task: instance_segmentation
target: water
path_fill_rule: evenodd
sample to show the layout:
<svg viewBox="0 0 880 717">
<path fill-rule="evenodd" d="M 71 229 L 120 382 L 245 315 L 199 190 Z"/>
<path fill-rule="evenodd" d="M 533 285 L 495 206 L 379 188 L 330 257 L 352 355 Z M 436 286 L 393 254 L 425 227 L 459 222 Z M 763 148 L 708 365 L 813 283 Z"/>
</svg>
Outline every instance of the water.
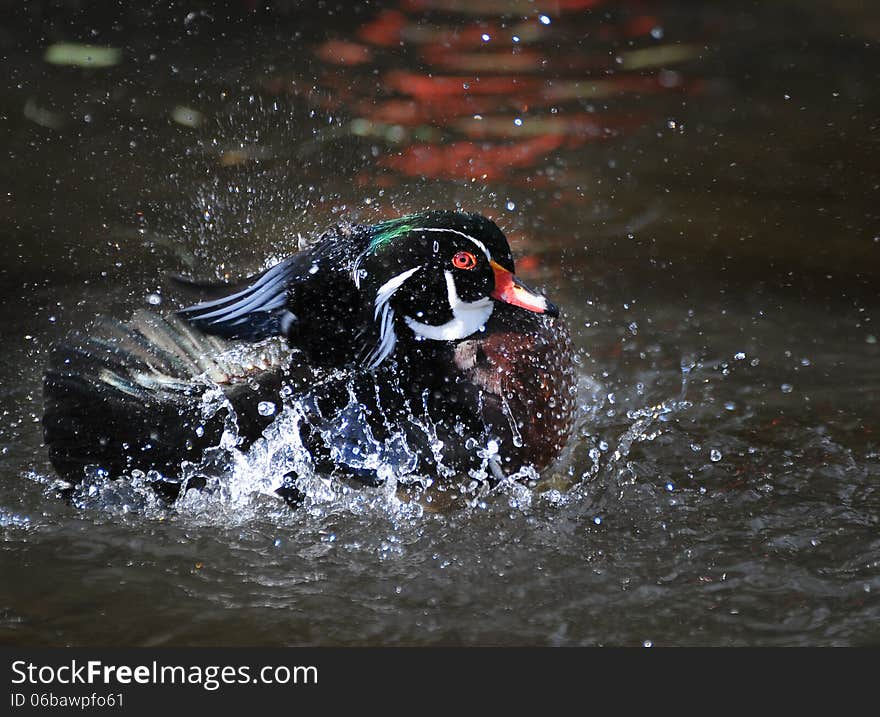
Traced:
<svg viewBox="0 0 880 717">
<path fill-rule="evenodd" d="M 563 13 L 552 3 L 523 6 L 522 15 L 498 16 L 495 3 L 428 1 L 347 9 L 276 6 L 253 15 L 234 4 L 224 13 L 180 6 L 51 17 L 21 11 L 0 35 L 6 58 L 0 108 L 7 159 L 2 165 L 0 417 L 0 642 L 25 645 L 449 644 L 730 645 L 875 644 L 880 638 L 880 506 L 878 270 L 880 266 L 877 127 L 880 12 L 850 2 L 686 3 L 587 2 Z M 521 275 L 564 308 L 578 350 L 579 410 L 576 434 L 561 461 L 534 490 L 512 482 L 455 508 L 402 501 L 392 486 L 348 492 L 314 475 L 303 510 L 292 512 L 272 496 L 267 465 L 285 458 L 281 436 L 236 461 L 213 493 L 192 493 L 168 511 L 142 485 L 94 484 L 67 502 L 59 499 L 40 435 L 40 377 L 49 344 L 101 312 L 123 317 L 140 308 L 173 309 L 164 274 L 235 278 L 270 264 L 316 232 L 341 219 L 371 221 L 411 211 L 459 206 L 493 216 L 510 237 Z M 122 50 L 98 56 L 118 64 L 88 69 L 46 63 L 42 51 L 62 39 Z"/>
</svg>

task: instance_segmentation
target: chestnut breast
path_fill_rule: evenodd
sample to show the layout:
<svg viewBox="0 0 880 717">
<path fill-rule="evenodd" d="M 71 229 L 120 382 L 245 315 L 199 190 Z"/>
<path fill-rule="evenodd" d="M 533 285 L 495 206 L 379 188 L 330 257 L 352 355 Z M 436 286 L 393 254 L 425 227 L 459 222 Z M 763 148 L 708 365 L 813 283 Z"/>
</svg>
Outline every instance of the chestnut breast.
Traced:
<svg viewBox="0 0 880 717">
<path fill-rule="evenodd" d="M 576 404 L 576 386 L 570 333 L 562 320 L 502 310 L 493 316 L 485 334 L 461 342 L 455 347 L 454 360 L 464 379 L 479 389 L 481 418 L 501 440 L 500 453 L 505 473 L 511 473 L 529 465 L 540 471 L 557 459 L 564 448 L 572 428 Z"/>
</svg>

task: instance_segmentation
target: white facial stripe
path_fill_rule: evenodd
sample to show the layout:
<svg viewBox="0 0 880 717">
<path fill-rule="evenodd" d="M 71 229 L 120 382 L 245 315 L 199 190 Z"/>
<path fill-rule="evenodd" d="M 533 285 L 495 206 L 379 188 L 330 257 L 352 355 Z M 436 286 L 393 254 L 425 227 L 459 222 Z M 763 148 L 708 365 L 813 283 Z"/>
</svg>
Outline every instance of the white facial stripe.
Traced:
<svg viewBox="0 0 880 717">
<path fill-rule="evenodd" d="M 379 288 L 374 303 L 375 309 L 374 314 L 374 318 L 378 317 L 380 312 L 400 286 L 410 277 L 421 268 L 421 265 L 395 276 L 390 279 Z"/>
<path fill-rule="evenodd" d="M 492 259 L 491 255 L 484 243 L 477 239 L 463 232 L 457 230 L 446 228 L 413 228 L 410 232 L 416 232 L 420 231 L 429 232 L 449 232 L 467 239 L 474 243 L 482 252 L 488 260 Z"/>
<path fill-rule="evenodd" d="M 371 369 L 375 368 L 394 351 L 396 343 L 396 334 L 393 326 L 394 312 L 388 303 L 395 292 L 402 286 L 404 282 L 419 270 L 422 266 L 417 266 L 398 275 L 385 282 L 378 290 L 374 303 L 374 319 L 378 319 L 381 313 L 379 341 L 367 358 L 367 366 Z"/>
<path fill-rule="evenodd" d="M 453 315 L 451 320 L 439 326 L 435 326 L 416 321 L 410 317 L 405 317 L 405 321 L 414 333 L 423 338 L 435 340 L 456 340 L 464 338 L 481 329 L 492 314 L 494 305 L 490 297 L 485 297 L 473 302 L 462 301 L 458 295 L 452 272 L 445 271 L 448 301 Z"/>
<path fill-rule="evenodd" d="M 352 280 L 356 288 L 360 290 L 360 283 L 361 279 L 360 272 L 360 264 L 363 259 L 365 255 L 361 253 L 356 259 L 352 268 Z"/>
<path fill-rule="evenodd" d="M 367 367 L 371 369 L 375 368 L 386 358 L 393 352 L 396 344 L 396 334 L 393 328 L 394 311 L 386 303 L 382 308 L 382 314 L 380 328 L 380 337 L 379 341 L 370 354 L 367 359 Z"/>
</svg>

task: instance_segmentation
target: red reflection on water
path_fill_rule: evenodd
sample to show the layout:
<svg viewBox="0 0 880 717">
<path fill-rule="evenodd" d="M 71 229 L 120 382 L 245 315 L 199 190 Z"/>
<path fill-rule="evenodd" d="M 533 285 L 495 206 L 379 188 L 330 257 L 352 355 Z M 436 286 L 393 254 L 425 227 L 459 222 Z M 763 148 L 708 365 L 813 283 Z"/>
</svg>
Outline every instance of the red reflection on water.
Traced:
<svg viewBox="0 0 880 717">
<path fill-rule="evenodd" d="M 702 79 L 684 75 L 672 66 L 689 56 L 661 38 L 665 22 L 659 3 L 648 0 L 407 0 L 400 0 L 394 8 L 381 10 L 349 36 L 327 40 L 313 49 L 325 70 L 316 86 L 291 80 L 270 82 L 268 86 L 306 96 L 311 105 L 358 120 L 356 134 L 402 150 L 379 158 L 369 177 L 357 178 L 366 186 L 383 186 L 399 175 L 458 180 L 504 181 L 531 187 L 554 185 L 553 197 L 567 202 L 564 169 L 547 160 L 554 154 L 613 137 L 661 120 L 651 113 L 649 102 L 632 111 L 630 99 L 663 93 L 697 94 L 703 90 Z M 584 12 L 603 5 L 613 8 L 613 12 Z"/>
<path fill-rule="evenodd" d="M 398 44 L 401 38 L 401 33 L 407 22 L 407 17 L 404 13 L 394 10 L 384 10 L 373 20 L 362 26 L 357 33 L 360 39 L 378 46 L 389 47 Z"/>
<path fill-rule="evenodd" d="M 565 143 L 565 136 L 549 134 L 514 143 L 496 144 L 459 141 L 444 145 L 434 144 L 421 144 L 412 146 L 395 155 L 386 156 L 379 159 L 379 165 L 408 175 L 435 178 L 459 178 L 497 180 L 505 177 L 509 170 L 532 166 L 538 159 L 559 148 Z"/>
<path fill-rule="evenodd" d="M 406 126 L 426 125 L 445 126 L 458 117 L 488 112 L 498 107 L 498 100 L 491 97 L 474 97 L 466 96 L 444 100 L 419 101 L 406 99 L 394 99 L 378 102 L 371 100 L 360 100 L 354 106 L 358 114 L 373 121 Z"/>
<path fill-rule="evenodd" d="M 423 75 L 408 71 L 394 70 L 383 75 L 383 83 L 387 88 L 422 99 L 431 99 L 442 98 L 447 101 L 450 97 L 469 95 L 503 95 L 523 90 L 534 89 L 541 86 L 542 80 L 537 78 L 510 76 L 495 76 L 476 78 L 470 75 L 448 76 Z"/>
<path fill-rule="evenodd" d="M 489 72 L 493 73 L 504 72 L 533 72 L 540 71 L 545 60 L 544 55 L 537 51 L 519 51 L 514 53 L 507 49 L 477 52 L 463 52 L 457 49 L 438 44 L 434 44 L 423 47 L 421 54 L 425 61 L 433 65 L 456 71 Z"/>
<path fill-rule="evenodd" d="M 656 17 L 648 15 L 640 15 L 630 20 L 624 27 L 624 34 L 628 37 L 637 37 L 649 35 L 654 28 L 662 26 L 660 20 Z"/>
<path fill-rule="evenodd" d="M 517 258 L 516 265 L 517 274 L 526 275 L 537 272 L 541 265 L 541 260 L 539 256 L 532 254 Z M 513 240 L 509 237 L 508 237 L 511 241 Z"/>
<path fill-rule="evenodd" d="M 351 66 L 365 63 L 373 59 L 372 52 L 369 47 L 357 43 L 341 40 L 330 40 L 315 49 L 315 55 L 320 59 L 333 64 Z"/>
</svg>

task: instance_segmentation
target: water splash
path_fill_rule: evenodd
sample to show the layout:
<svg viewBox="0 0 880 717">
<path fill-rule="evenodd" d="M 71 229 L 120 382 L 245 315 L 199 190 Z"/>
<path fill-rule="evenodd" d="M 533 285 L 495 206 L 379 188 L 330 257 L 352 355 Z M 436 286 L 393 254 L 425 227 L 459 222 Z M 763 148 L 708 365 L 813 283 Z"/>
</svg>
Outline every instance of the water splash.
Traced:
<svg viewBox="0 0 880 717">
<path fill-rule="evenodd" d="M 234 409 L 222 393 L 208 392 L 203 402 L 206 419 L 225 409 L 225 426 L 219 445 L 205 451 L 200 462 L 183 464 L 182 485 L 203 485 L 199 490 L 185 490 L 173 505 L 174 510 L 202 521 L 240 522 L 269 512 L 274 520 L 287 521 L 296 513 L 318 518 L 344 513 L 362 514 L 373 511 L 400 518 L 421 516 L 423 510 L 418 489 L 413 500 L 400 495 L 401 489 L 430 487 L 433 482 L 429 476 L 417 474 L 418 457 L 402 433 L 395 433 L 381 441 L 374 436 L 366 420 L 366 408 L 351 390 L 348 404 L 328 422 L 316 418 L 316 409 L 307 397 L 282 395 L 282 408 L 260 437 L 247 448 L 241 448 Z M 371 476 L 379 485 L 374 487 L 359 485 L 349 479 L 320 471 L 302 437 L 305 424 L 316 431 L 328 449 L 332 463 L 346 466 L 351 473 Z M 298 511 L 291 511 L 277 494 L 282 487 L 294 487 L 301 497 Z M 429 427 L 422 424 L 427 434 L 430 438 Z M 413 423 L 422 420 L 412 416 Z"/>
</svg>

